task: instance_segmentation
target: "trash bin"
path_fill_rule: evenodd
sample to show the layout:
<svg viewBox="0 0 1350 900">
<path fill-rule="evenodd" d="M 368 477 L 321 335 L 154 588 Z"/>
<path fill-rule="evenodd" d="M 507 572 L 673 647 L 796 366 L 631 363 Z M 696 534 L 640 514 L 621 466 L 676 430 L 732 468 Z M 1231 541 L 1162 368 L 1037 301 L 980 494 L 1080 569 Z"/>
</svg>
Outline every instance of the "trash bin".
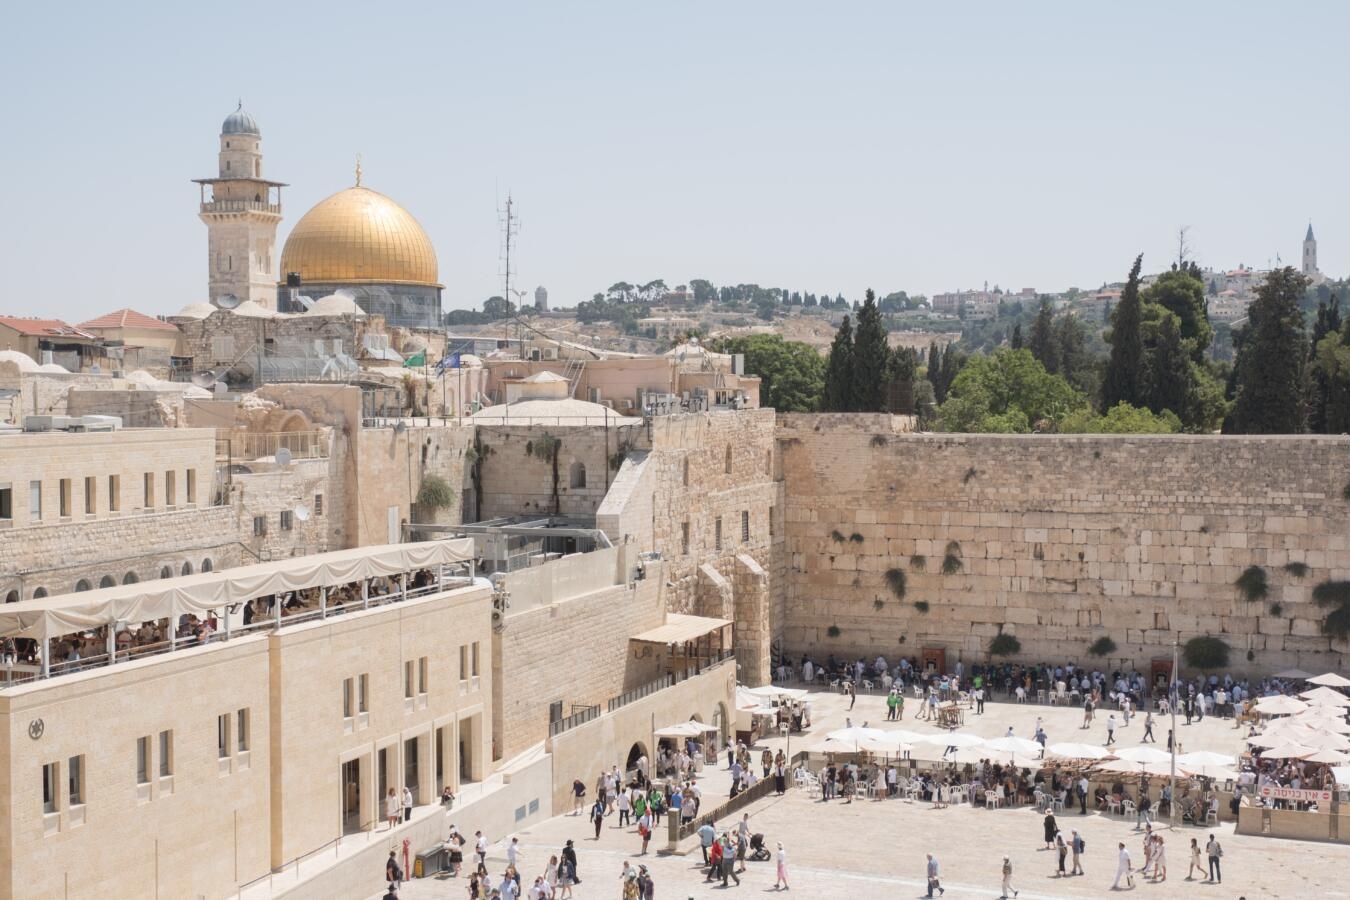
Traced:
<svg viewBox="0 0 1350 900">
<path fill-rule="evenodd" d="M 444 870 L 444 849 L 439 844 L 416 854 L 412 875 L 415 878 L 429 877 Z"/>
</svg>

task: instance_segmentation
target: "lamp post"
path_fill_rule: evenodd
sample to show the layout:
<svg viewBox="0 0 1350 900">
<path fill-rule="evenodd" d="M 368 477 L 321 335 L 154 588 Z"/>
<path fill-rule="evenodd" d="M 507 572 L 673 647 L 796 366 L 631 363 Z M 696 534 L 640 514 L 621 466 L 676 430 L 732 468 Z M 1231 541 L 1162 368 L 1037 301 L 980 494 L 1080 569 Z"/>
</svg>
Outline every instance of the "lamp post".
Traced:
<svg viewBox="0 0 1350 900">
<path fill-rule="evenodd" d="M 1171 757 L 1170 764 L 1169 789 L 1169 824 L 1174 829 L 1176 825 L 1175 819 L 1176 805 L 1175 793 L 1177 748 L 1176 719 L 1176 706 L 1180 696 L 1173 697 L 1172 687 L 1177 680 L 1179 637 L 1174 634 L 1172 664 L 1167 691 L 1171 721 L 1169 748 Z"/>
</svg>

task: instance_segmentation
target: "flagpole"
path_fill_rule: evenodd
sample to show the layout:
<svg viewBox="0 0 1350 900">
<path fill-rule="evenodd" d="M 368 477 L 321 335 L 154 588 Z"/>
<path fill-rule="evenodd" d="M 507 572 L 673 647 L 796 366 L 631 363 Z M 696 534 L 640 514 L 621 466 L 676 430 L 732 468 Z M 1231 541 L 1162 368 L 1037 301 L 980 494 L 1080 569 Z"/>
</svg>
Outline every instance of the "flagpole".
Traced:
<svg viewBox="0 0 1350 900">
<path fill-rule="evenodd" d="M 1174 700 L 1172 687 L 1177 683 L 1178 651 L 1179 638 L 1174 634 L 1172 665 L 1171 675 L 1167 690 L 1171 720 L 1169 748 L 1171 758 L 1170 762 L 1169 791 L 1169 824 L 1174 830 L 1176 826 L 1176 796 L 1175 798 L 1177 743 L 1176 726 L 1176 706 L 1179 701 L 1179 690 Z"/>
</svg>

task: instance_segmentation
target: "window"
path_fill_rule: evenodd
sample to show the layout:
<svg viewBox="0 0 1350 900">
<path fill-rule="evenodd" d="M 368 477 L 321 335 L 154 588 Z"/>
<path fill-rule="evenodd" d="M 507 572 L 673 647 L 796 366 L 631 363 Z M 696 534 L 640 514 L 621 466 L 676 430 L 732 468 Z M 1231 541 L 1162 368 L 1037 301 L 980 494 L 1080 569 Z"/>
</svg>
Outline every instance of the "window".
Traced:
<svg viewBox="0 0 1350 900">
<path fill-rule="evenodd" d="M 173 730 L 164 730 L 158 734 L 158 771 L 160 777 L 168 777 L 172 775 L 173 769 Z"/>
<path fill-rule="evenodd" d="M 682 480 L 685 487 L 689 486 L 690 480 L 690 464 L 687 456 L 683 461 L 682 470 Z"/>
<path fill-rule="evenodd" d="M 0 521 L 12 522 L 13 514 L 13 492 L 11 484 L 0 484 Z"/>
<path fill-rule="evenodd" d="M 768 532 L 770 537 L 774 537 L 774 516 L 775 508 L 771 505 L 768 509 Z"/>
<path fill-rule="evenodd" d="M 460 681 L 466 681 L 468 677 L 468 645 L 460 645 L 459 650 L 459 677 Z"/>
<path fill-rule="evenodd" d="M 267 521 L 265 516 L 253 516 L 253 536 L 258 537 L 265 536 L 267 532 Z"/>
<path fill-rule="evenodd" d="M 235 362 L 234 355 L 234 340 L 232 335 L 216 335 L 211 338 L 211 356 L 214 362 Z"/>
<path fill-rule="evenodd" d="M 316 494 L 314 497 L 314 514 L 318 516 L 323 514 L 323 494 Z"/>
<path fill-rule="evenodd" d="M 570 487 L 574 489 L 586 488 L 586 470 L 583 462 L 577 461 L 572 464 L 570 468 Z"/>
<path fill-rule="evenodd" d="M 75 592 L 83 592 L 91 590 L 92 586 L 90 581 L 86 579 L 79 579 L 74 588 Z"/>
<path fill-rule="evenodd" d="M 473 677 L 478 678 L 480 671 L 480 642 L 475 641 L 472 645 L 471 657 L 472 663 L 471 673 Z"/>
<path fill-rule="evenodd" d="M 68 758 L 68 775 L 69 805 L 74 806 L 81 805 L 85 802 L 84 797 L 84 758 L 82 754 Z"/>
<path fill-rule="evenodd" d="M 772 468 L 772 450 L 770 449 L 765 451 L 765 474 L 771 476 L 773 471 Z"/>
<path fill-rule="evenodd" d="M 357 680 L 358 690 L 358 711 L 361 713 L 369 713 L 369 674 L 361 674 Z"/>
<path fill-rule="evenodd" d="M 719 551 L 722 549 L 722 526 L 723 524 L 721 516 L 715 519 L 715 525 L 714 548 Z"/>
<path fill-rule="evenodd" d="M 109 511 L 115 512 L 120 509 L 120 475 L 110 475 L 108 478 L 108 503 Z"/>
<path fill-rule="evenodd" d="M 150 779 L 150 745 L 151 739 L 148 735 L 137 739 L 136 746 L 136 783 L 139 785 L 148 783 Z"/>
<path fill-rule="evenodd" d="M 681 556 L 688 556 L 690 547 L 690 525 L 688 519 L 681 523 Z"/>
<path fill-rule="evenodd" d="M 155 504 L 154 497 L 154 473 L 148 472 L 143 474 L 143 507 L 146 509 L 153 509 Z"/>
<path fill-rule="evenodd" d="M 96 491 L 97 479 L 91 476 L 85 478 L 84 491 L 84 511 L 87 516 L 91 516 L 95 514 L 97 510 L 97 504 Z"/>
<path fill-rule="evenodd" d="M 292 520 L 293 512 L 290 510 L 285 510 L 280 512 L 279 517 L 279 526 L 281 531 L 288 531 L 292 530 Z"/>
<path fill-rule="evenodd" d="M 116 585 L 116 580 L 110 575 L 105 575 L 100 581 L 99 588 L 108 588 Z"/>
<path fill-rule="evenodd" d="M 348 678 L 343 680 L 342 684 L 343 698 L 343 718 L 352 718 L 354 713 L 353 698 L 353 678 Z"/>
<path fill-rule="evenodd" d="M 725 461 L 724 468 L 726 474 L 732 474 L 732 447 L 728 444 L 725 451 Z"/>
<path fill-rule="evenodd" d="M 180 574 L 183 576 L 188 576 L 193 574 L 193 567 L 191 562 L 184 562 L 180 570 Z"/>
<path fill-rule="evenodd" d="M 250 731 L 249 726 L 249 710 L 246 708 L 242 708 L 236 711 L 236 747 L 238 752 L 245 752 L 249 750 Z"/>
<path fill-rule="evenodd" d="M 409 660 L 405 662 L 405 698 L 409 699 L 414 696 L 414 661 Z"/>
<path fill-rule="evenodd" d="M 58 764 L 50 762 L 42 767 L 43 813 L 56 813 L 59 807 Z"/>
<path fill-rule="evenodd" d="M 428 693 L 428 657 L 425 656 L 418 659 L 418 695 L 424 695 Z"/>
<path fill-rule="evenodd" d="M 230 716 L 227 714 L 218 715 L 218 731 L 217 742 L 218 758 L 224 759 L 229 757 L 230 753 L 229 733 L 230 731 Z"/>
<path fill-rule="evenodd" d="M 195 469 L 188 469 L 185 473 L 185 482 L 186 494 L 185 503 L 190 504 L 196 504 L 196 498 L 197 474 Z"/>
<path fill-rule="evenodd" d="M 30 481 L 30 519 L 34 521 L 40 521 L 42 517 L 42 490 L 41 481 Z"/>
<path fill-rule="evenodd" d="M 744 543 L 750 541 L 750 515 L 748 511 L 742 511 L 741 516 L 741 541 Z"/>
<path fill-rule="evenodd" d="M 72 488 L 71 479 L 66 478 L 58 480 L 59 494 L 59 515 L 64 518 L 71 516 L 72 496 L 71 498 Z"/>
</svg>

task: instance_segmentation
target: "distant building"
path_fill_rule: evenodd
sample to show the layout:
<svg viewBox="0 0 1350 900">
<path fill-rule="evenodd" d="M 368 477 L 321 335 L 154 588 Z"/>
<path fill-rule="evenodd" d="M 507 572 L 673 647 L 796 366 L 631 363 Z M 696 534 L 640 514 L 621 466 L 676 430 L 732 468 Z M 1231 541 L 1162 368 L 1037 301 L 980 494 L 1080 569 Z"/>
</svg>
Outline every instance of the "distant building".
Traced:
<svg viewBox="0 0 1350 900">
<path fill-rule="evenodd" d="M 1311 280 L 1314 285 L 1320 283 L 1326 279 L 1318 270 L 1317 253 L 1317 245 L 1311 223 L 1309 223 L 1302 247 L 1302 274 Z"/>
<path fill-rule="evenodd" d="M 548 290 L 542 285 L 536 288 L 534 293 L 535 301 L 535 309 L 540 312 L 548 312 Z"/>
</svg>

